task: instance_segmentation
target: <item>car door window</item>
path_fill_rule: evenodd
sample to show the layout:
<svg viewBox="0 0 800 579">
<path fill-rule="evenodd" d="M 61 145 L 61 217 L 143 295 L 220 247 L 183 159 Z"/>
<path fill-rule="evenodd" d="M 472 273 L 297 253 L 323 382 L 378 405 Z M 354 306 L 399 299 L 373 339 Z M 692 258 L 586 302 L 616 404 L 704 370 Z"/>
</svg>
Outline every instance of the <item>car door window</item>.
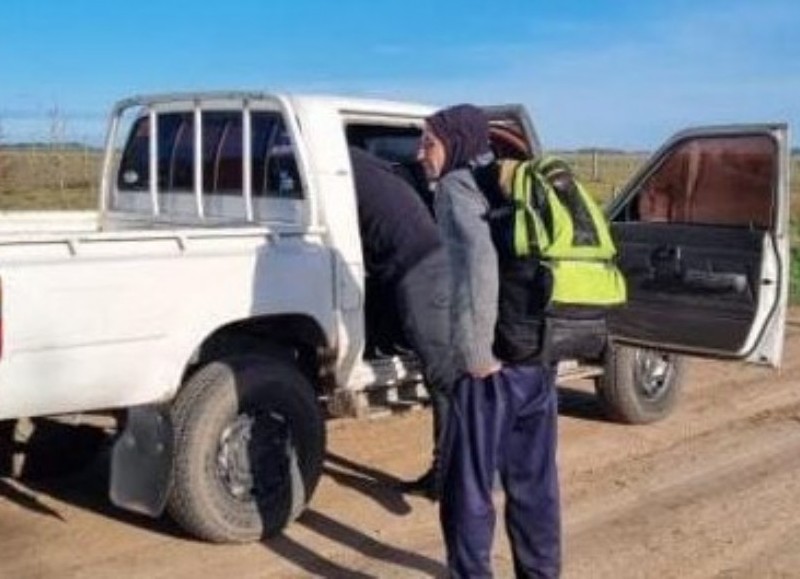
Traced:
<svg viewBox="0 0 800 579">
<path fill-rule="evenodd" d="M 642 220 L 713 225 L 748 226 L 762 228 L 769 228 L 774 219 L 773 192 L 775 188 L 775 142 L 766 135 L 739 137 L 717 137 L 692 140 L 678 146 L 643 184 L 637 198 L 638 215 Z"/>
<path fill-rule="evenodd" d="M 710 131 L 678 138 L 655 156 L 611 208 L 612 228 L 618 248 L 618 261 L 628 284 L 629 304 L 612 315 L 611 329 L 622 340 L 679 351 L 771 361 L 770 355 L 758 356 L 758 346 L 770 321 L 781 316 L 781 287 L 786 283 L 780 244 L 774 234 L 780 219 L 778 207 L 783 194 L 781 176 L 785 148 L 780 131 L 761 126 L 750 129 Z"/>
</svg>

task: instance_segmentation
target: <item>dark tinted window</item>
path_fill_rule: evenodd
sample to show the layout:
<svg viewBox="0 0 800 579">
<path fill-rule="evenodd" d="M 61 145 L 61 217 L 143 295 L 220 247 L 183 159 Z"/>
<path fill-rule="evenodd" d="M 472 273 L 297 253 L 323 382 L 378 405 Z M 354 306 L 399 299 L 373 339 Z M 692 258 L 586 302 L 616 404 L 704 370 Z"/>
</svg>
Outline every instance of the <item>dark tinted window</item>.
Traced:
<svg viewBox="0 0 800 579">
<path fill-rule="evenodd" d="M 242 142 L 242 114 L 238 112 L 204 112 L 202 116 L 203 122 L 203 189 L 205 193 L 214 194 L 241 194 L 243 189 Z"/>
<path fill-rule="evenodd" d="M 301 180 L 291 138 L 281 115 L 275 112 L 259 112 L 251 114 L 252 138 L 252 191 L 254 197 L 302 198 L 303 193 Z"/>
<path fill-rule="evenodd" d="M 194 186 L 194 152 L 194 122 L 192 113 L 169 113 L 158 115 L 158 183 L 159 191 L 194 191 Z"/>
<path fill-rule="evenodd" d="M 403 127 L 381 126 L 361 124 L 351 124 L 346 127 L 346 137 L 349 145 L 361 148 L 387 161 L 405 164 L 416 162 L 417 152 L 421 129 L 414 127 Z"/>
<path fill-rule="evenodd" d="M 252 190 L 254 197 L 302 198 L 303 190 L 291 138 L 279 112 L 256 112 L 251 114 Z M 240 111 L 203 111 L 202 116 L 203 129 L 202 156 L 203 190 L 205 194 L 230 195 L 241 195 L 243 190 L 243 117 Z M 163 113 L 158 115 L 158 191 L 194 191 L 194 115 L 190 112 L 177 113 Z M 142 117 L 136 121 L 131 131 L 122 156 L 118 178 L 119 190 L 140 191 L 149 189 L 149 150 L 150 130 L 149 117 Z"/>
<path fill-rule="evenodd" d="M 136 191 L 147 190 L 149 186 L 149 147 L 150 125 L 148 116 L 137 119 L 131 130 L 121 160 L 117 185 L 121 191 Z"/>
<path fill-rule="evenodd" d="M 194 187 L 194 126 L 192 113 L 169 113 L 157 115 L 158 131 L 157 153 L 158 157 L 158 187 L 160 191 L 192 191 Z M 147 190 L 149 186 L 149 154 L 150 126 L 149 117 L 142 117 L 136 121 L 132 129 L 122 157 L 118 179 L 119 190 Z"/>
</svg>

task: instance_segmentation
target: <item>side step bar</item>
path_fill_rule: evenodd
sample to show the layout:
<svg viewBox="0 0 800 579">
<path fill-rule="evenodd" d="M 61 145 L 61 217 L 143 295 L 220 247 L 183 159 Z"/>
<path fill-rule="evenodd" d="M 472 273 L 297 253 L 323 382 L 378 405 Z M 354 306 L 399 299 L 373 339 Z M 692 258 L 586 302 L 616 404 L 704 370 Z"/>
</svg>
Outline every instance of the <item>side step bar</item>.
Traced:
<svg viewBox="0 0 800 579">
<path fill-rule="evenodd" d="M 429 401 L 416 357 L 393 357 L 377 360 L 364 360 L 351 377 L 351 384 L 360 385 L 355 389 L 340 389 L 328 401 L 328 412 L 335 417 L 350 416 L 374 418 L 383 417 L 395 413 L 423 408 Z M 602 375 L 603 367 L 596 365 L 582 365 L 575 361 L 560 361 L 558 368 L 557 384 L 562 384 L 573 381 L 592 378 Z"/>
</svg>

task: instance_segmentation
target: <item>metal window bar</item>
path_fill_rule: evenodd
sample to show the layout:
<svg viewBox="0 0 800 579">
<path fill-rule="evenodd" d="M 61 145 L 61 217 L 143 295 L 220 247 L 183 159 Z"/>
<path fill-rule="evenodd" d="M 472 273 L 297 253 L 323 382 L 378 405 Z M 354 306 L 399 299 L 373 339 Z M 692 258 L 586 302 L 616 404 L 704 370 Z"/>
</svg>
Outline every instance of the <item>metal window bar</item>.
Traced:
<svg viewBox="0 0 800 579">
<path fill-rule="evenodd" d="M 105 147 L 106 154 L 104 155 L 102 173 L 101 193 L 99 196 L 99 205 L 101 213 L 105 213 L 108 209 L 109 201 L 115 208 L 117 204 L 117 189 L 115 185 L 112 185 L 112 168 L 117 135 L 119 129 L 120 117 L 122 113 L 121 111 L 112 116 L 108 130 Z M 109 200 L 110 192 L 113 192 L 114 198 Z"/>
<path fill-rule="evenodd" d="M 158 194 L 158 152 L 157 147 L 158 135 L 157 114 L 151 107 L 148 112 L 148 121 L 150 125 L 149 158 L 150 171 L 149 172 L 149 189 L 151 200 L 152 210 L 152 214 L 157 217 L 160 213 Z"/>
<path fill-rule="evenodd" d="M 252 199 L 252 172 L 251 153 L 252 143 L 251 108 L 249 99 L 243 99 L 242 137 L 243 141 L 242 146 L 242 168 L 243 190 L 245 209 L 245 217 L 248 222 L 252 222 L 254 215 Z"/>
<path fill-rule="evenodd" d="M 194 191 L 196 203 L 197 214 L 200 219 L 204 219 L 205 217 L 203 198 L 203 168 L 202 145 L 203 141 L 202 116 L 202 109 L 199 100 L 195 100 L 193 109 L 194 129 L 194 152 L 193 156 L 194 166 Z"/>
</svg>

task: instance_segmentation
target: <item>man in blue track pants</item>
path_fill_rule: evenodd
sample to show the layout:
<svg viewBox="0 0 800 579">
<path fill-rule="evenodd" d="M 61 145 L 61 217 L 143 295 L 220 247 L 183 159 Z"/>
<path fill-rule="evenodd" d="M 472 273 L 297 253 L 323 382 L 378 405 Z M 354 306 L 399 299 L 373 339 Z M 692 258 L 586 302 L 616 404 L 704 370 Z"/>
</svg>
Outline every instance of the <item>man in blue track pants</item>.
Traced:
<svg viewBox="0 0 800 579">
<path fill-rule="evenodd" d="M 488 220 L 490 194 L 479 183 L 478 178 L 494 164 L 489 144 L 489 124 L 481 110 L 469 105 L 459 105 L 438 112 L 427 119 L 418 154 L 429 180 L 435 182 L 434 211 L 451 259 L 452 297 L 451 303 L 454 363 L 460 374 L 452 389 L 450 409 L 441 445 L 441 472 L 442 492 L 440 516 L 447 551 L 448 567 L 452 577 L 492 577 L 491 551 L 495 520 L 492 492 L 494 476 L 498 471 L 507 497 L 505 518 L 517 577 L 557 577 L 560 572 L 560 512 L 556 461 L 557 405 L 552 367 L 517 359 L 513 363 L 498 358 L 493 347 L 495 332 L 511 328 L 510 337 L 521 328 L 515 326 L 513 308 L 499 308 L 502 256 L 497 254 Z"/>
</svg>

